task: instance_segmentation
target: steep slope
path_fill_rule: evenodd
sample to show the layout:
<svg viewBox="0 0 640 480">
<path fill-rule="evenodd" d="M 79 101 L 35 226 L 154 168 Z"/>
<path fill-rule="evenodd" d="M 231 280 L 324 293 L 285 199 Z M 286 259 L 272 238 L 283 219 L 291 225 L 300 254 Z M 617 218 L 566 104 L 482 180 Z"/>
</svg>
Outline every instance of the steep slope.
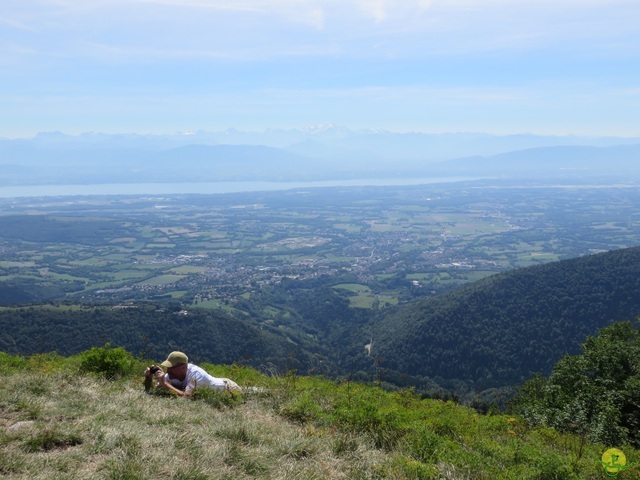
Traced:
<svg viewBox="0 0 640 480">
<path fill-rule="evenodd" d="M 428 479 L 486 479 L 499 480 L 570 479 L 593 480 L 606 478 L 600 462 L 603 446 L 570 434 L 561 435 L 549 429 L 530 429 L 518 418 L 499 414 L 483 415 L 451 402 L 423 399 L 409 391 L 391 392 L 353 382 L 336 383 L 319 377 L 266 377 L 251 369 L 236 366 L 203 365 L 212 375 L 231 377 L 244 386 L 258 386 L 260 391 L 237 395 L 201 390 L 188 400 L 151 389 L 147 394 L 141 384 L 141 373 L 146 365 L 135 361 L 128 374 L 111 381 L 95 376 L 104 370 L 94 368 L 91 375 L 82 373 L 85 354 L 69 359 L 48 355 L 22 359 L 0 353 L 0 371 L 3 386 L 0 390 L 0 474 L 6 479 L 200 479 L 217 480 L 382 479 L 405 480 Z M 623 446 L 630 462 L 638 457 L 638 449 Z M 115 358 L 127 358 L 120 352 Z"/>
<path fill-rule="evenodd" d="M 389 313 L 373 326 L 374 349 L 372 355 L 383 360 L 381 365 L 392 373 L 473 381 L 479 387 L 486 387 L 518 384 L 538 371 L 548 373 L 553 365 L 566 353 L 576 353 L 587 335 L 593 335 L 601 328 L 616 321 L 635 319 L 640 313 L 640 246 L 590 256 L 512 271 L 490 277 L 450 293 L 424 300 Z"/>
</svg>

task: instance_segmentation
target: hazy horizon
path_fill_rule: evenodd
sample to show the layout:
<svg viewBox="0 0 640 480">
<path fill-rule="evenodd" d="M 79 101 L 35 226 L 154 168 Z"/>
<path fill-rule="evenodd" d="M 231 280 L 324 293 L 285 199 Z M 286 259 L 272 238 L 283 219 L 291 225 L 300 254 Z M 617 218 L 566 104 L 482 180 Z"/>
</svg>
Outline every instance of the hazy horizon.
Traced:
<svg viewBox="0 0 640 480">
<path fill-rule="evenodd" d="M 328 122 L 310 125 L 293 126 L 288 128 L 277 128 L 269 127 L 250 129 L 245 129 L 232 126 L 216 129 L 202 129 L 167 132 L 161 132 L 140 130 L 134 131 L 83 131 L 73 132 L 56 129 L 39 131 L 22 135 L 0 135 L 0 140 L 31 140 L 41 136 L 52 135 L 62 135 L 66 137 L 76 138 L 86 136 L 127 136 L 150 137 L 180 137 L 187 138 L 205 134 L 219 135 L 220 134 L 235 133 L 265 135 L 275 132 L 295 132 L 307 135 L 314 135 L 332 130 L 349 132 L 355 134 L 384 134 L 405 135 L 448 136 L 461 135 L 495 137 L 512 137 L 525 136 L 564 139 L 616 139 L 627 140 L 640 139 L 640 133 L 633 135 L 579 134 L 575 133 L 557 134 L 544 134 L 528 131 L 516 131 L 508 133 L 495 133 L 480 131 L 446 131 L 406 130 L 375 128 L 353 128 Z"/>
</svg>

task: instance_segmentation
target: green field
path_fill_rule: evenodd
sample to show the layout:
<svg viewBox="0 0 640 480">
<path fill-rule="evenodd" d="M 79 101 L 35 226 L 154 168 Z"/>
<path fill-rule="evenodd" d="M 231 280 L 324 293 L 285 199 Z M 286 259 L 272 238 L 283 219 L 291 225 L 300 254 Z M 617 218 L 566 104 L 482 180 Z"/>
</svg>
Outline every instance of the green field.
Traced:
<svg viewBox="0 0 640 480">
<path fill-rule="evenodd" d="M 150 272 L 146 270 L 132 269 L 127 270 L 122 270 L 111 273 L 110 271 L 108 274 L 109 276 L 118 281 L 133 280 L 138 279 L 149 276 Z"/>
<path fill-rule="evenodd" d="M 444 291 L 501 271 L 637 245 L 640 237 L 640 189 L 611 187 L 545 188 L 523 186 L 489 183 L 446 184 L 358 189 L 309 189 L 301 198 L 278 192 L 245 193 L 239 196 L 164 196 L 158 209 L 158 199 L 150 197 L 112 197 L 81 203 L 62 197 L 39 203 L 31 199 L 0 199 L 0 279 L 4 282 L 16 282 L 45 295 L 93 297 L 95 291 L 125 286 L 137 291 L 100 293 L 99 301 L 171 295 L 173 282 L 179 281 L 187 299 L 213 290 L 215 297 L 234 302 L 247 292 L 258 293 L 265 287 L 277 288 L 282 280 L 319 282 L 325 285 L 361 284 L 360 290 L 352 286 L 348 298 L 353 307 L 370 308 L 398 301 L 402 302 Z M 21 230 L 10 219 L 24 214 Z M 304 199 L 299 205 L 291 199 Z"/>
<path fill-rule="evenodd" d="M 348 297 L 351 307 L 358 308 L 372 309 L 373 308 L 381 308 L 388 305 L 396 305 L 398 302 L 397 296 L 390 293 L 386 293 L 381 295 L 377 295 L 372 292 L 370 287 L 360 284 L 340 284 L 332 286 L 334 290 L 345 290 L 354 294 Z"/>
<path fill-rule="evenodd" d="M 205 267 L 191 266 L 187 265 L 183 265 L 183 266 L 172 268 L 168 272 L 181 275 L 193 274 L 197 274 L 205 272 L 208 269 Z"/>
<path fill-rule="evenodd" d="M 166 275 L 161 275 L 151 278 L 139 283 L 141 285 L 159 286 L 172 284 L 184 278 L 185 277 L 181 275 L 177 275 L 165 274 Z"/>
</svg>

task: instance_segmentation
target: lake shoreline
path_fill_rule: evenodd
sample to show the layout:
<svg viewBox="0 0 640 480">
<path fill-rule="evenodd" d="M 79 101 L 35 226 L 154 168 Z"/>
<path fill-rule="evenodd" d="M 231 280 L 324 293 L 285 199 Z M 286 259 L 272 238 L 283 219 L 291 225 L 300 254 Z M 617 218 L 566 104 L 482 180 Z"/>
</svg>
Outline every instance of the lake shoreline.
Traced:
<svg viewBox="0 0 640 480">
<path fill-rule="evenodd" d="M 0 186 L 0 198 L 49 197 L 71 196 L 120 195 L 173 195 L 196 194 L 218 194 L 269 191 L 281 191 L 302 188 L 349 187 L 403 186 L 442 183 L 453 183 L 478 180 L 483 179 L 478 177 L 418 177 L 416 178 L 357 179 L 347 180 L 275 182 L 259 181 L 225 182 L 152 183 L 128 183 L 80 184 L 19 185 L 11 186 Z"/>
</svg>

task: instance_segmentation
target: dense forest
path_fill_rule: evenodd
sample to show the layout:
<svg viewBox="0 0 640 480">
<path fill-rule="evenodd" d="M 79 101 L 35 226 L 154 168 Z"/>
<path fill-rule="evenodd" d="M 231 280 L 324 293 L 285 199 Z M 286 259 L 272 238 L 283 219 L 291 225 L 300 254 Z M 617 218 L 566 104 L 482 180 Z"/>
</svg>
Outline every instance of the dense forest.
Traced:
<svg viewBox="0 0 640 480">
<path fill-rule="evenodd" d="M 39 243 L 56 243 L 60 244 L 71 243 L 90 245 L 100 245 L 104 238 L 110 238 L 135 234 L 135 230 L 123 225 L 122 222 L 106 218 L 90 218 L 54 217 L 39 215 L 6 215 L 0 217 L 0 227 L 3 238 Z"/>
<path fill-rule="evenodd" d="M 110 343 L 115 346 L 121 346 L 141 357 L 163 359 L 171 350 L 184 350 L 195 360 L 230 364 L 236 362 L 261 367 L 273 365 L 281 370 L 295 369 L 308 370 L 314 359 L 313 344 L 302 348 L 276 329 L 259 328 L 240 318 L 234 318 L 219 311 L 194 310 L 187 313 L 149 305 L 141 305 L 133 307 L 87 306 L 63 306 L 46 306 L 0 310 L 0 350 L 12 354 L 28 355 L 47 352 L 56 352 L 62 355 L 71 355 L 92 347 Z"/>
<path fill-rule="evenodd" d="M 553 365 L 566 353 L 577 353 L 580 345 L 588 335 L 594 335 L 599 329 L 616 321 L 636 319 L 640 313 L 640 248 L 635 247 L 501 273 L 468 285 L 455 291 L 419 301 L 386 314 L 373 325 L 374 355 L 382 358 L 391 375 L 395 372 L 416 376 L 469 380 L 482 387 L 520 384 L 536 372 L 549 373 Z"/>
</svg>

